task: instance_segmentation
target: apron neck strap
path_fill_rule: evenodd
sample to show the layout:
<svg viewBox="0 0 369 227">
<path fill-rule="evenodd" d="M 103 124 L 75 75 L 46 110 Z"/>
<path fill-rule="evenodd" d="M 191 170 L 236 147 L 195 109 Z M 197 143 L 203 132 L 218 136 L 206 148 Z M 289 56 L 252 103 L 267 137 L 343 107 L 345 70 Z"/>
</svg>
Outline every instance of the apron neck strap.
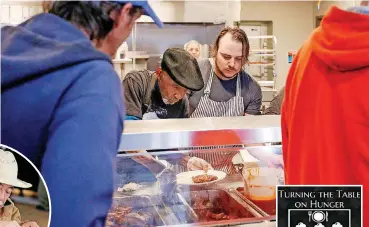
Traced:
<svg viewBox="0 0 369 227">
<path fill-rule="evenodd" d="M 211 90 L 212 83 L 214 74 L 213 69 L 214 68 L 211 68 L 210 75 L 206 85 L 206 87 L 204 91 L 204 93 L 205 95 L 209 95 Z"/>
<path fill-rule="evenodd" d="M 237 82 L 236 89 L 236 96 L 239 97 L 241 96 L 241 84 L 240 77 L 240 73 L 238 73 L 237 76 L 237 80 L 236 84 Z"/>
</svg>

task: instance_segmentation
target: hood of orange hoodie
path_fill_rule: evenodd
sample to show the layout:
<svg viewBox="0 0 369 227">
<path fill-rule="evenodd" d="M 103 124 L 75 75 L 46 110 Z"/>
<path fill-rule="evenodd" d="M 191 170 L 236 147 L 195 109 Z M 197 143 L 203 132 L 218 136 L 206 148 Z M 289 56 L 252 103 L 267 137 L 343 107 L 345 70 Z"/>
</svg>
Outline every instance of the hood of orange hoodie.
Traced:
<svg viewBox="0 0 369 227">
<path fill-rule="evenodd" d="M 354 7 L 347 10 L 342 10 L 335 6 L 332 6 L 329 10 L 321 22 L 321 26 L 316 29 L 312 35 L 310 44 L 313 52 L 318 58 L 337 71 L 349 71 L 367 67 L 369 67 L 369 7 Z"/>
</svg>

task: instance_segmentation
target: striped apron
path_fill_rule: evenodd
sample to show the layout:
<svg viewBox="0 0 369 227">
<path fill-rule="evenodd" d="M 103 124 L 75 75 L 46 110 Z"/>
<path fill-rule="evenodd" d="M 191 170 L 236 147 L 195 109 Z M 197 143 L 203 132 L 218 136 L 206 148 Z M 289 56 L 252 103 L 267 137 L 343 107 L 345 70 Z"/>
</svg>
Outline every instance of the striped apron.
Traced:
<svg viewBox="0 0 369 227">
<path fill-rule="evenodd" d="M 211 69 L 210 77 L 209 78 L 206 87 L 204 91 L 204 95 L 200 99 L 199 104 L 190 117 L 192 118 L 211 117 L 221 117 L 244 116 L 244 107 L 243 98 L 241 95 L 241 83 L 239 74 L 237 75 L 236 96 L 225 102 L 220 102 L 214 101 L 210 99 L 210 93 L 213 79 L 214 75 L 213 69 Z"/>
<path fill-rule="evenodd" d="M 239 74 L 237 75 L 236 96 L 225 102 L 220 102 L 214 101 L 209 98 L 210 94 L 212 82 L 214 75 L 213 69 L 211 69 L 211 73 L 204 91 L 204 95 L 202 96 L 198 105 L 194 112 L 192 113 L 191 118 L 212 117 L 221 117 L 244 116 L 244 107 L 243 98 L 241 95 L 241 85 L 240 78 Z M 232 159 L 238 152 L 239 154 L 239 149 L 235 149 L 234 151 L 230 151 L 226 153 L 222 152 L 215 152 L 211 154 L 202 152 L 193 151 L 188 155 L 204 159 L 212 165 L 214 169 L 223 171 L 230 175 L 236 174 L 237 172 L 232 163 Z"/>
</svg>

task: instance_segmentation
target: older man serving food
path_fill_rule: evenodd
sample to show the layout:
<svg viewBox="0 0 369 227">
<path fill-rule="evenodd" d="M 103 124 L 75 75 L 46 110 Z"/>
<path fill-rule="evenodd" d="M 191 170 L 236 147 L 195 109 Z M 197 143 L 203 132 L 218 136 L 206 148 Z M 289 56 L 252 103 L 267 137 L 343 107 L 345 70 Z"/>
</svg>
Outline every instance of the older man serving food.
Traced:
<svg viewBox="0 0 369 227">
<path fill-rule="evenodd" d="M 14 156 L 11 152 L 2 150 L 0 148 L 0 227 L 20 227 L 38 227 L 38 224 L 36 222 L 26 221 L 22 221 L 19 209 L 18 209 L 10 198 L 12 192 L 14 187 L 25 188 L 31 188 L 32 184 L 23 181 L 17 178 L 18 168 L 17 162 Z"/>
</svg>

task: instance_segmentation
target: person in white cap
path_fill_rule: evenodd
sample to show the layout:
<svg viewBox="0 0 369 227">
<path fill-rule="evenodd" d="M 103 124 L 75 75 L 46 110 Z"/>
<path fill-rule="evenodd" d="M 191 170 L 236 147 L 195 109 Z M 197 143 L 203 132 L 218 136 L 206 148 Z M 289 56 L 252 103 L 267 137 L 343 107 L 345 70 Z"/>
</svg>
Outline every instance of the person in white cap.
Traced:
<svg viewBox="0 0 369 227">
<path fill-rule="evenodd" d="M 29 188 L 33 185 L 17 178 L 18 170 L 18 165 L 16 160 L 14 156 L 11 152 L 0 149 L 0 227 L 19 227 L 17 226 L 26 227 L 38 227 L 38 223 L 31 221 L 22 221 L 19 209 L 16 207 L 10 198 L 10 196 L 14 187 L 25 188 Z"/>
</svg>

